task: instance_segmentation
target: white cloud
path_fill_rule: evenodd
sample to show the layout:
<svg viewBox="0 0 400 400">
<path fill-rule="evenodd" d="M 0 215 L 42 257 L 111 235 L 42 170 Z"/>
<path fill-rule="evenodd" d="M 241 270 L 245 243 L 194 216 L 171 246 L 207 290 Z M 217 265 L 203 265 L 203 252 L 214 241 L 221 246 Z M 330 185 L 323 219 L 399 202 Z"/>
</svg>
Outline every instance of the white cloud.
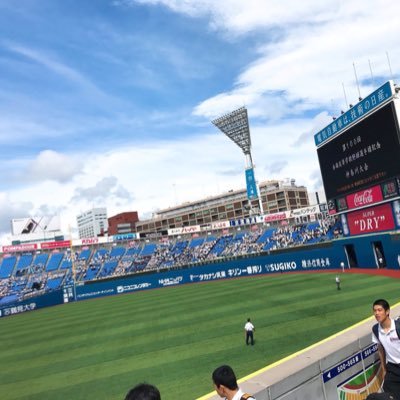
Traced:
<svg viewBox="0 0 400 400">
<path fill-rule="evenodd" d="M 93 153 L 79 154 L 82 164 L 79 175 L 70 175 L 63 183 L 61 179 L 31 181 L 30 185 L 9 192 L 9 203 L 18 203 L 19 199 L 29 199 L 29 207 L 25 207 L 26 213 L 37 215 L 44 211 L 48 214 L 60 214 L 64 232 L 68 232 L 75 223 L 76 215 L 95 206 L 107 206 L 109 216 L 125 211 L 137 210 L 141 219 L 147 218 L 158 209 L 245 187 L 245 157 L 238 147 L 210 124 L 210 133 L 174 140 L 153 142 L 149 145 L 115 148 L 105 153 L 99 154 Z M 273 124 L 252 125 L 253 158 L 256 165 L 255 173 L 258 180 L 295 178 L 297 183 L 306 186 L 311 190 L 320 189 L 320 180 L 318 176 L 318 162 L 311 133 L 308 139 L 295 147 L 293 145 L 304 132 L 310 132 L 312 127 L 319 124 L 320 115 L 313 120 L 306 118 L 288 122 L 277 121 Z M 46 173 L 45 167 L 48 163 L 41 163 L 43 179 Z M 53 154 L 55 161 L 62 159 L 59 154 Z M 14 216 L 13 211 L 8 209 L 7 213 Z"/>
<path fill-rule="evenodd" d="M 274 21 L 284 30 L 280 36 L 271 40 L 267 37 L 258 49 L 259 57 L 238 76 L 233 89 L 228 92 L 219 94 L 199 104 L 194 111 L 195 115 L 209 116 L 214 112 L 225 112 L 239 107 L 245 103 L 253 116 L 269 116 L 282 117 L 286 113 L 300 113 L 320 107 L 334 108 L 338 112 L 340 107 L 345 107 L 342 86 L 342 81 L 347 89 L 349 102 L 357 101 L 358 93 L 353 68 L 355 62 L 363 96 L 375 88 L 371 83 L 362 84 L 371 78 L 368 60 L 374 61 L 373 76 L 391 78 L 386 57 L 386 50 L 395 61 L 394 70 L 398 71 L 400 66 L 400 51 L 397 45 L 398 25 L 395 18 L 388 18 L 388 11 L 398 16 L 400 10 L 400 3 L 391 1 L 373 2 L 343 2 L 330 10 L 329 4 L 297 3 L 309 13 L 304 20 L 286 3 L 261 2 L 269 6 L 252 7 L 254 20 L 236 12 L 237 17 L 246 19 L 248 28 L 254 31 L 260 28 L 256 14 L 265 18 L 265 28 Z M 223 20 L 226 28 L 236 31 L 228 10 Z M 265 107 L 261 111 L 260 104 L 269 104 L 272 109 Z M 277 19 L 271 20 L 270 15 L 277 15 Z M 287 15 L 283 17 L 281 12 L 284 8 Z M 216 5 L 217 10 L 223 12 L 222 8 Z M 319 23 L 309 24 L 310 20 Z M 234 6 L 239 6 L 233 1 Z"/>
<path fill-rule="evenodd" d="M 118 179 L 114 176 L 111 176 L 103 178 L 92 186 L 88 187 L 75 187 L 74 195 L 71 200 L 78 203 L 81 201 L 85 201 L 89 203 L 102 203 L 107 204 L 111 200 L 110 196 L 115 196 L 119 200 L 124 200 L 131 201 L 132 199 L 131 195 L 125 188 L 118 184 Z"/>
<path fill-rule="evenodd" d="M 3 232 L 8 233 L 11 231 L 11 219 L 16 218 L 25 217 L 29 215 L 34 206 L 32 202 L 28 199 L 24 201 L 24 200 L 15 201 L 11 199 L 9 195 L 3 192 L 0 192 L 0 236 Z"/>
<path fill-rule="evenodd" d="M 345 107 L 341 82 L 345 85 L 349 103 L 358 98 L 352 62 L 356 65 L 363 96 L 390 77 L 386 53 L 390 54 L 394 75 L 400 71 L 400 49 L 398 45 L 400 3 L 392 0 L 339 2 L 310 0 L 306 2 L 250 0 L 246 2 L 242 0 L 114 0 L 114 4 L 119 7 L 133 5 L 163 6 L 179 14 L 208 21 L 207 31 L 239 46 L 254 45 L 252 62 L 242 66 L 235 79 L 216 86 L 219 90 L 193 107 L 192 118 L 182 122 L 182 108 L 190 106 L 191 98 L 177 111 L 167 107 L 163 109 L 152 103 L 151 94 L 146 93 L 143 100 L 152 105 L 137 112 L 132 107 L 114 108 L 115 102 L 104 102 L 104 110 L 111 110 L 112 118 L 96 113 L 86 116 L 79 115 L 69 124 L 67 112 L 65 117 L 20 119 L 18 115 L 6 118 L 9 110 L 3 111 L 0 126 L 0 139 L 2 143 L 34 133 L 36 137 L 60 136 L 94 134 L 102 129 L 111 143 L 107 151 L 99 151 L 81 143 L 75 154 L 44 150 L 32 160 L 24 175 L 30 178 L 28 185 L 11 190 L 1 199 L 0 229 L 4 229 L 7 217 L 36 212 L 61 213 L 64 226 L 73 225 L 77 214 L 93 206 L 107 206 L 109 215 L 128 210 L 138 210 L 142 219 L 158 209 L 245 186 L 244 172 L 245 162 L 243 153 L 208 121 L 244 105 L 248 108 L 257 180 L 293 178 L 311 191 L 320 190 L 322 185 L 313 135 Z M 156 52 L 151 61 L 139 58 L 132 69 L 138 73 L 125 81 L 127 87 L 162 88 L 163 82 L 154 69 L 154 58 L 166 59 L 172 70 L 178 69 L 173 78 L 196 78 L 199 73 L 194 55 L 166 45 L 161 37 L 158 49 L 156 41 L 144 42 L 141 55 Z M 55 52 L 47 52 L 15 43 L 5 42 L 10 51 L 96 96 L 101 95 L 97 105 L 103 103 L 101 92 L 87 76 L 74 68 Z M 112 31 L 108 22 L 103 35 L 119 34 L 115 41 L 106 41 L 113 57 L 111 42 L 125 49 L 137 39 L 134 32 Z M 137 133 L 128 143 L 112 146 L 112 140 L 121 130 Z M 174 138 L 174 123 L 187 126 L 187 135 L 180 132 L 180 140 Z M 127 65 L 132 59 L 122 52 L 115 57 L 117 64 Z M 198 130 L 199 116 L 204 122 L 204 131 L 193 138 L 193 126 Z M 166 140 L 154 140 L 161 125 Z M 375 83 L 371 78 L 368 60 L 371 61 Z M 24 159 L 14 161 L 14 165 L 27 165 Z M 154 136 L 142 134 L 146 126 Z"/>
<path fill-rule="evenodd" d="M 70 157 L 52 150 L 45 150 L 40 152 L 36 158 L 30 162 L 24 175 L 25 178 L 34 181 L 53 180 L 60 183 L 64 183 L 72 179 L 77 174 L 81 171 L 82 163 L 77 157 Z"/>
<path fill-rule="evenodd" d="M 34 49 L 23 46 L 17 43 L 3 41 L 2 43 L 8 50 L 23 56 L 28 59 L 38 64 L 43 66 L 48 70 L 57 74 L 69 81 L 77 84 L 85 88 L 98 95 L 102 95 L 102 93 L 91 81 L 76 70 L 44 53 Z"/>
<path fill-rule="evenodd" d="M 122 5 L 136 4 L 163 5 L 174 11 L 193 17 L 208 17 L 210 20 L 210 27 L 224 31 L 229 31 L 230 33 L 241 34 L 257 29 L 284 24 L 292 24 L 316 22 L 320 22 L 330 18 L 333 13 L 337 12 L 338 7 L 336 2 L 332 0 L 321 2 L 317 0 L 309 0 L 306 4 L 299 2 L 287 1 L 281 1 L 249 0 L 245 2 L 238 0 L 221 1 L 205 0 L 198 1 L 188 0 L 126 0 L 118 2 Z"/>
</svg>

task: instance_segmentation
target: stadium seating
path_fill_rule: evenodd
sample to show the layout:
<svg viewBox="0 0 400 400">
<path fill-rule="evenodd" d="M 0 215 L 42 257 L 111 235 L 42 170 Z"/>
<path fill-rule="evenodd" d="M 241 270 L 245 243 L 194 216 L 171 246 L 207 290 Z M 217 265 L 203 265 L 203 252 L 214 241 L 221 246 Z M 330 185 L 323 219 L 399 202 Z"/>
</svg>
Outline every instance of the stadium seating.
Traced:
<svg viewBox="0 0 400 400">
<path fill-rule="evenodd" d="M 152 255 L 156 249 L 157 245 L 154 243 L 147 243 L 142 250 L 140 254 L 143 257 Z"/>
<path fill-rule="evenodd" d="M 27 269 L 32 263 L 33 259 L 33 255 L 31 254 L 22 254 L 19 258 L 17 262 L 16 268 L 16 272 Z"/>
<path fill-rule="evenodd" d="M 307 245 L 338 238 L 342 230 L 340 220 L 329 219 L 325 220 L 309 222 L 308 223 L 265 228 L 261 225 L 252 229 L 240 228 L 240 230 L 232 229 L 229 234 L 213 235 L 208 234 L 192 238 L 169 238 L 168 242 L 137 242 L 133 245 L 124 246 L 120 245 L 116 246 L 111 245 L 95 249 L 86 247 L 72 255 L 70 249 L 49 253 L 14 255 L 3 257 L 0 263 L 0 304 L 10 303 L 33 293 L 56 290 L 66 283 L 89 281 L 153 270 L 159 271 L 165 269 L 187 267 L 193 264 L 206 262 L 219 259 L 276 250 L 292 246 L 298 246 Z"/>
<path fill-rule="evenodd" d="M 14 256 L 9 256 L 11 257 L 3 258 L 2 262 L 0 266 L 0 279 L 2 279 L 10 277 L 14 269 L 16 262 L 17 258 Z"/>
<path fill-rule="evenodd" d="M 60 287 L 63 280 L 64 276 L 59 276 L 47 280 L 46 287 L 47 291 L 59 289 L 58 288 Z"/>
<path fill-rule="evenodd" d="M 88 261 L 91 255 L 91 250 L 88 248 L 84 249 L 82 249 L 82 251 L 77 255 L 76 256 L 76 260 L 81 260 Z"/>
<path fill-rule="evenodd" d="M 45 253 L 40 253 L 35 256 L 32 263 L 33 269 L 32 267 L 33 271 L 37 271 L 41 270 L 41 271 L 45 270 L 46 265 L 49 258 L 49 254 Z"/>
<path fill-rule="evenodd" d="M 48 272 L 56 270 L 60 267 L 61 262 L 64 256 L 64 253 L 60 253 L 62 252 L 58 253 L 55 253 L 51 254 L 51 256 L 47 264 L 46 271 Z"/>
<path fill-rule="evenodd" d="M 199 246 L 204 243 L 205 239 L 204 237 L 198 237 L 193 239 L 192 239 L 189 245 L 189 248 L 193 248 Z"/>
</svg>

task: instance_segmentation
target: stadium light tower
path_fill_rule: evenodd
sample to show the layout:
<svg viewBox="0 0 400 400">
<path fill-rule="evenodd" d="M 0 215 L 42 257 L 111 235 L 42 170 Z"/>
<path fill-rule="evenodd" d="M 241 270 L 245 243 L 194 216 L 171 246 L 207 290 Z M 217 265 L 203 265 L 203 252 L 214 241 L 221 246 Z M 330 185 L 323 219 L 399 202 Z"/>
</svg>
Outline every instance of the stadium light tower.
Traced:
<svg viewBox="0 0 400 400">
<path fill-rule="evenodd" d="M 259 194 L 258 186 L 255 180 L 254 169 L 251 152 L 251 138 L 250 134 L 247 110 L 244 106 L 240 108 L 220 117 L 212 121 L 211 122 L 218 128 L 242 150 L 245 156 L 246 162 L 246 171 L 245 169 L 246 180 L 247 196 L 249 203 L 251 214 L 257 214 L 261 215 L 263 213 L 262 204 Z M 258 210 L 254 209 L 253 202 L 254 200 L 258 200 Z"/>
</svg>

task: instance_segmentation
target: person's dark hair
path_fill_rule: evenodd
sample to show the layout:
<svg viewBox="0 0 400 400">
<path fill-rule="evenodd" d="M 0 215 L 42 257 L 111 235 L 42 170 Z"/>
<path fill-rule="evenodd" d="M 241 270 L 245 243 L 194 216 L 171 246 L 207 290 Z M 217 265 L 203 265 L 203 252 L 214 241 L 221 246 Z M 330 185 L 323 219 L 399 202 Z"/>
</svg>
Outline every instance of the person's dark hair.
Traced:
<svg viewBox="0 0 400 400">
<path fill-rule="evenodd" d="M 214 370 L 212 377 L 214 383 L 218 388 L 221 384 L 231 390 L 234 390 L 238 388 L 237 382 L 235 374 L 233 370 L 230 366 L 226 365 L 223 365 Z"/>
<path fill-rule="evenodd" d="M 161 400 L 161 398 L 159 390 L 154 386 L 150 384 L 144 383 L 142 383 L 137 385 L 128 392 L 125 398 L 125 400 Z"/>
<path fill-rule="evenodd" d="M 248 318 L 247 321 L 250 322 L 250 318 Z"/>
<path fill-rule="evenodd" d="M 385 300 L 383 299 L 379 299 L 377 300 L 373 303 L 373 307 L 377 305 L 382 306 L 384 309 L 386 311 L 390 309 L 389 303 Z"/>
</svg>

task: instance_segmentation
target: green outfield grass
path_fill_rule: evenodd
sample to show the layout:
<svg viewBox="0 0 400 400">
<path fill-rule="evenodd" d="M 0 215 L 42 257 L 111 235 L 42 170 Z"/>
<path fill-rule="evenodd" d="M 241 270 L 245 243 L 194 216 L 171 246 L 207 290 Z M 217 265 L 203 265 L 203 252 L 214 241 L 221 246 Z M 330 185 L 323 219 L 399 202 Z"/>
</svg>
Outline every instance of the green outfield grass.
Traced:
<svg viewBox="0 0 400 400">
<path fill-rule="evenodd" d="M 144 380 L 159 387 L 163 400 L 176 399 L 191 400 L 210 392 L 212 388 L 210 374 L 215 367 L 227 363 L 233 366 L 238 376 L 242 377 L 331 335 L 371 315 L 371 302 L 381 296 L 393 304 L 399 301 L 399 281 L 386 277 L 357 274 L 342 274 L 342 290 L 337 292 L 333 273 L 315 274 L 282 274 L 182 286 L 93 300 L 49 308 L 0 320 L 0 400 L 20 399 L 41 400 L 69 399 L 78 400 L 122 399 L 130 387 Z M 254 347 L 245 345 L 243 327 L 247 317 L 251 317 L 256 327 L 256 343 Z"/>
</svg>

